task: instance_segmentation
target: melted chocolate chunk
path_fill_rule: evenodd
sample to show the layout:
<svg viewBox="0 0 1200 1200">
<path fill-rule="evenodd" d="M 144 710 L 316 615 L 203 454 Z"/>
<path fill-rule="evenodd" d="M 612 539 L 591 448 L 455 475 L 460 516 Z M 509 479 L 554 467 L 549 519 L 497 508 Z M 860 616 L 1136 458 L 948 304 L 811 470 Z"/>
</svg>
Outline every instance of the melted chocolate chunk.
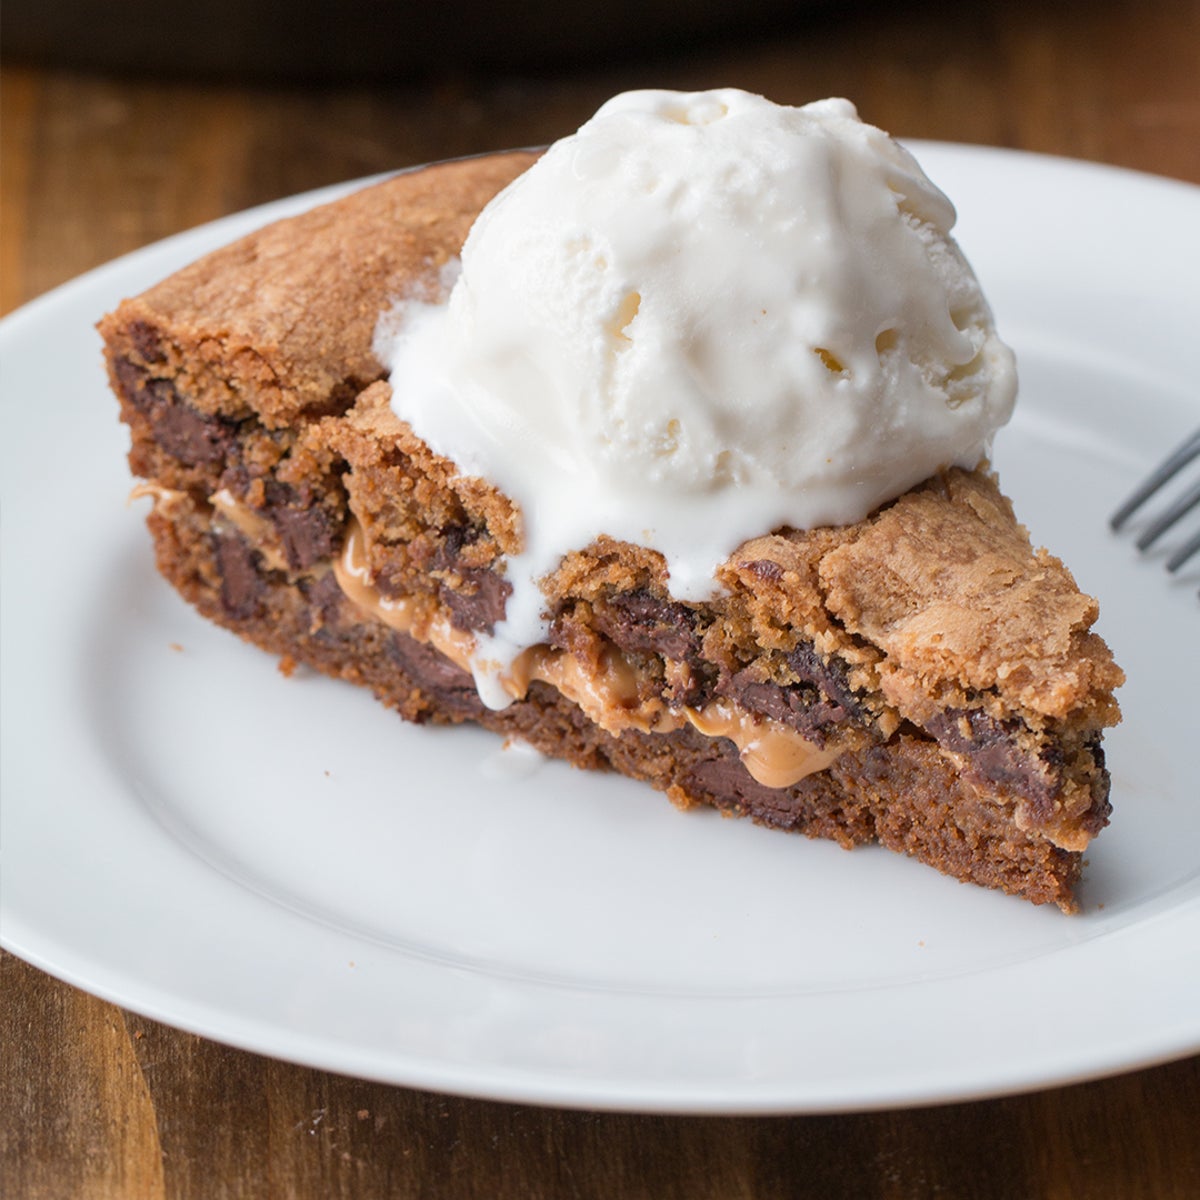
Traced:
<svg viewBox="0 0 1200 1200">
<path fill-rule="evenodd" d="M 456 585 L 444 580 L 439 585 L 439 599 L 450 611 L 452 625 L 462 631 L 491 633 L 505 615 L 507 599 L 512 590 L 512 583 L 488 568 L 461 565 L 461 550 L 479 540 L 483 531 L 478 527 L 458 524 L 446 526 L 441 532 L 442 540 L 431 564 L 434 570 L 447 572 L 456 576 Z"/>
<path fill-rule="evenodd" d="M 848 669 L 839 659 L 831 658 L 828 662 L 822 659 L 811 643 L 804 643 L 797 646 L 787 657 L 788 665 L 800 680 L 816 686 L 828 698 L 843 709 L 848 717 L 861 718 L 865 713 L 862 705 L 848 681 Z"/>
<path fill-rule="evenodd" d="M 749 711 L 776 721 L 795 730 L 815 745 L 824 747 L 829 727 L 845 724 L 852 717 L 845 707 L 829 699 L 811 685 L 784 685 L 756 682 L 744 671 L 720 681 L 715 689 L 717 694 L 733 700 Z"/>
<path fill-rule="evenodd" d="M 700 664 L 700 636 L 696 629 L 697 619 L 694 611 L 680 603 L 660 598 L 645 589 L 611 595 L 603 611 L 597 610 L 597 621 L 601 629 L 621 650 L 654 654 L 695 666 Z"/>
<path fill-rule="evenodd" d="M 512 590 L 512 583 L 486 568 L 457 568 L 457 574 L 461 581 L 460 587 L 452 587 L 444 582 L 439 586 L 439 599 L 450 609 L 452 625 L 465 632 L 482 632 L 490 634 L 497 623 L 504 618 L 508 596 Z"/>
<path fill-rule="evenodd" d="M 1018 720 L 1000 721 L 978 709 L 950 709 L 929 719 L 925 727 L 945 749 L 963 755 L 968 761 L 970 771 L 979 778 L 1012 788 L 1031 798 L 1035 815 L 1044 821 L 1052 815 L 1053 799 L 1061 789 L 1063 758 L 1061 747 L 1056 744 L 1046 745 L 1035 755 L 1017 745 L 1016 737 L 1023 727 Z"/>
<path fill-rule="evenodd" d="M 786 685 L 759 681 L 747 670 L 722 678 L 715 688 L 716 694 L 734 700 L 750 711 L 787 725 L 818 746 L 824 746 L 828 729 L 848 722 L 863 723 L 864 710 L 847 681 L 846 668 L 838 659 L 825 663 L 810 645 L 802 645 L 792 652 L 786 661 L 802 682 Z"/>
<path fill-rule="evenodd" d="M 293 571 L 302 571 L 333 556 L 337 524 L 326 508 L 314 506 L 306 509 L 283 507 L 268 509 L 269 515 L 279 535 L 286 559 Z"/>
<path fill-rule="evenodd" d="M 795 788 L 771 788 L 753 779 L 744 767 L 732 745 L 726 744 L 712 756 L 695 764 L 687 774 L 686 788 L 707 798 L 719 808 L 753 814 L 754 819 L 784 830 L 802 829 L 810 813 Z"/>
<path fill-rule="evenodd" d="M 264 585 L 258 571 L 259 554 L 238 534 L 213 534 L 214 555 L 221 578 L 220 595 L 222 606 L 229 617 L 238 620 L 246 620 L 258 616 L 262 608 Z"/>
<path fill-rule="evenodd" d="M 148 323 L 141 321 L 130 322 L 128 329 L 129 336 L 134 348 L 144 361 L 148 363 L 157 363 L 165 360 L 165 354 L 162 350 L 160 336 L 158 330 Z"/>
<path fill-rule="evenodd" d="M 140 366 L 127 359 L 119 359 L 114 365 L 121 390 L 127 401 L 150 421 L 154 441 L 165 451 L 187 466 L 207 465 L 221 461 L 229 452 L 234 442 L 236 424 L 223 418 L 202 414 L 182 400 L 170 380 L 153 378 Z"/>
<path fill-rule="evenodd" d="M 440 530 L 440 541 L 431 563 L 432 568 L 438 570 L 457 569 L 463 548 L 475 544 L 484 533 L 481 527 L 457 523 L 447 525 Z"/>
<path fill-rule="evenodd" d="M 688 782 L 691 788 L 715 798 L 725 805 L 750 805 L 756 807 L 775 807 L 773 793 L 776 789 L 771 789 L 753 779 L 737 758 L 717 757 L 700 762 L 690 770 Z"/>
<path fill-rule="evenodd" d="M 317 619 L 314 623 L 321 629 L 337 625 L 340 619 L 342 603 L 344 596 L 333 571 L 329 570 L 315 578 L 305 578 L 298 581 L 301 590 L 311 605 Z"/>
<path fill-rule="evenodd" d="M 246 505 L 253 512 L 269 519 L 274 527 L 288 565 L 294 572 L 301 572 L 333 557 L 342 524 L 332 511 L 311 502 L 311 489 L 298 489 L 273 479 L 264 479 L 265 504 L 260 507 Z M 234 461 L 227 466 L 220 479 L 220 486 L 226 489 L 235 497 L 246 497 L 259 474 Z M 239 448 L 236 444 L 232 451 L 235 457 Z"/>
<path fill-rule="evenodd" d="M 402 632 L 395 631 L 387 642 L 388 653 L 413 682 L 436 700 L 446 710 L 455 715 L 474 718 L 485 712 L 471 676 L 437 651 Z"/>
</svg>

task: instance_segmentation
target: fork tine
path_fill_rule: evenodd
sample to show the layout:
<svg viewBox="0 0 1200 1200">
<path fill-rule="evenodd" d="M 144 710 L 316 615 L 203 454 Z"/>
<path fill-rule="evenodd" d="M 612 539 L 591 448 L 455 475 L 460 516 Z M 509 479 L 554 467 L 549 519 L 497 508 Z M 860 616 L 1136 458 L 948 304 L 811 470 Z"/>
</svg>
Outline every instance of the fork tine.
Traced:
<svg viewBox="0 0 1200 1200">
<path fill-rule="evenodd" d="M 1200 430 L 1196 430 L 1139 486 L 1110 518 L 1110 527 L 1117 531 L 1137 509 L 1185 466 L 1200 455 Z M 1149 540 L 1159 535 L 1171 522 L 1167 521 Z M 1139 540 L 1138 544 L 1141 549 L 1150 543 Z M 1181 513 L 1176 513 L 1170 520 L 1176 520 Z"/>
<path fill-rule="evenodd" d="M 1186 543 L 1175 552 L 1166 562 L 1167 571 L 1175 572 L 1191 557 L 1200 552 L 1200 532 L 1198 532 Z"/>
<path fill-rule="evenodd" d="M 1200 482 L 1187 491 L 1176 500 L 1157 518 L 1148 526 L 1136 540 L 1136 545 L 1139 550 L 1145 550 L 1155 542 L 1163 533 L 1200 502 Z"/>
</svg>

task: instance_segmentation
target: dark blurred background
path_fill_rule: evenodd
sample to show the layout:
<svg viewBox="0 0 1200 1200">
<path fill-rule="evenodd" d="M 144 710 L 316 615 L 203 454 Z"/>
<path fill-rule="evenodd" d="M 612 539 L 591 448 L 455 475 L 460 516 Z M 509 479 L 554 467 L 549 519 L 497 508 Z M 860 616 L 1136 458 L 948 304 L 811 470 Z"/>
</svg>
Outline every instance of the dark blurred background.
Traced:
<svg viewBox="0 0 1200 1200">
<path fill-rule="evenodd" d="M 0 156 L 0 313 L 97 263 L 191 225 L 280 196 L 438 158 L 551 141 L 574 130 L 609 96 L 627 88 L 740 86 L 787 104 L 845 94 L 866 118 L 898 136 L 995 145 L 1084 158 L 1200 181 L 1200 0 L 892 0 L 609 0 L 605 4 L 388 2 L 384 0 L 4 0 L 0 16 L 0 93 L 3 152 Z"/>
<path fill-rule="evenodd" d="M 531 0 L 503 5 L 471 0 L 455 3 L 407 3 L 400 0 L 344 0 L 340 3 L 298 3 L 282 0 L 4 0 L 3 15 L 4 52 L 15 60 L 68 67 L 233 80 L 328 82 L 393 82 L 447 72 L 583 65 L 636 55 L 669 53 L 719 37 L 767 35 L 794 28 L 814 10 L 853 7 L 830 0 L 611 0 L 604 4 L 580 4 L 567 0 Z"/>
</svg>

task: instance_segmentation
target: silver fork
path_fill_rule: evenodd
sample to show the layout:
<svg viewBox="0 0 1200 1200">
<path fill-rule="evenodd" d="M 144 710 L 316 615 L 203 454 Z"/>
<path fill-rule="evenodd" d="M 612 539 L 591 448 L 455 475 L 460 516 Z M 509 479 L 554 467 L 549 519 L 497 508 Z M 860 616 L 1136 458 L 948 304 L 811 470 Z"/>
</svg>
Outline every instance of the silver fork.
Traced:
<svg viewBox="0 0 1200 1200">
<path fill-rule="evenodd" d="M 1197 429 L 1158 466 L 1111 516 L 1110 525 L 1114 531 L 1119 530 L 1133 513 L 1160 490 L 1189 464 L 1200 457 L 1200 429 Z M 1138 536 L 1135 543 L 1139 550 L 1146 550 L 1190 511 L 1200 505 L 1200 478 L 1195 483 L 1180 493 Z M 1167 571 L 1174 572 L 1200 551 L 1200 532 L 1196 532 L 1166 560 Z"/>
</svg>

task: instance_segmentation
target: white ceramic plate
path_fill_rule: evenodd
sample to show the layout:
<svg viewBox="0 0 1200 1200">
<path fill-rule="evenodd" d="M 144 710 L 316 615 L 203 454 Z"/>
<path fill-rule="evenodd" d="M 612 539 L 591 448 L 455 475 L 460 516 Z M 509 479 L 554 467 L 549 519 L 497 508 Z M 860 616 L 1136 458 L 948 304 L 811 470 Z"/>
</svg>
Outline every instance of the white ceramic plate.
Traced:
<svg viewBox="0 0 1200 1200">
<path fill-rule="evenodd" d="M 1075 918 L 951 881 L 883 850 L 843 850 L 697 812 L 683 814 L 643 787 L 504 752 L 481 731 L 412 729 L 354 689 L 312 676 L 283 679 L 271 659 L 197 618 L 155 574 L 139 511 L 126 506 L 125 438 L 104 383 L 93 321 L 117 301 L 237 234 L 331 195 L 305 196 L 224 220 L 123 258 L 35 302 L 3 323 L 3 804 L 0 930 L 6 947 L 48 971 L 140 1013 L 244 1048 L 368 1078 L 482 1096 L 604 1108 L 724 1112 L 813 1111 L 915 1104 L 1027 1089 L 1148 1064 L 1200 1048 L 1200 782 L 1195 758 L 1200 629 L 1197 568 L 1168 583 L 1159 553 L 1143 561 L 1104 517 L 1162 450 L 1200 421 L 1199 191 L 1191 187 L 1096 167 L 988 150 L 926 145 L 918 153 L 961 208 L 961 233 L 1024 369 L 1021 413 L 996 443 L 1001 476 L 1036 538 L 1061 552 L 1103 604 L 1101 627 L 1129 674 L 1124 723 L 1108 740 L 1116 816 L 1090 855 L 1081 914 Z"/>
</svg>

